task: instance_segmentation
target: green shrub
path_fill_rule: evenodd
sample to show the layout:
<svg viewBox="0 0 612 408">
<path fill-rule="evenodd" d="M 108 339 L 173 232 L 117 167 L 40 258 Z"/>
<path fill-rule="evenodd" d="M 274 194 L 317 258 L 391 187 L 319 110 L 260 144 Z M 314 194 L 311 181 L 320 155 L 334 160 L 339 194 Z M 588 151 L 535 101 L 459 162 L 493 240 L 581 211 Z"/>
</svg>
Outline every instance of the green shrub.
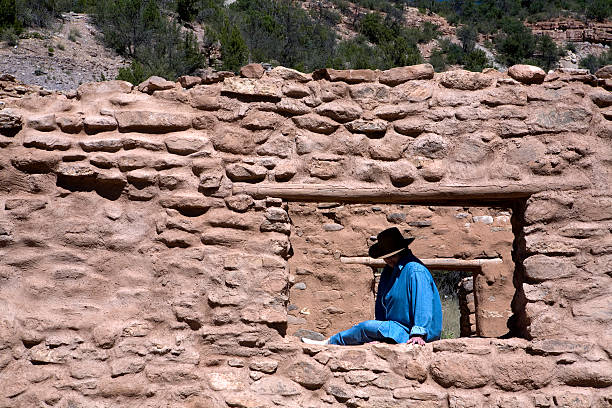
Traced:
<svg viewBox="0 0 612 408">
<path fill-rule="evenodd" d="M 94 21 L 103 33 L 104 42 L 122 55 L 133 59 L 131 66 L 121 70 L 119 76 L 124 79 L 136 84 L 152 75 L 160 76 L 173 81 L 179 76 L 191 73 L 205 65 L 204 56 L 200 53 L 198 45 L 194 35 L 190 33 L 182 33 L 180 26 L 163 15 L 155 0 L 103 0 L 96 3 Z"/>
<path fill-rule="evenodd" d="M 8 46 L 14 47 L 14 46 L 18 45 L 19 41 L 19 37 L 13 27 L 9 27 L 2 30 L 0 30 L 0 41 L 2 41 L 6 42 Z"/>
<path fill-rule="evenodd" d="M 579 67 L 588 69 L 592 73 L 594 73 L 600 68 L 607 65 L 612 65 L 612 49 L 609 49 L 608 51 L 602 54 L 598 57 L 592 54 L 589 54 L 584 58 L 579 61 Z"/>
<path fill-rule="evenodd" d="M 68 38 L 70 41 L 74 42 L 78 41 L 76 40 L 81 37 L 81 35 L 80 31 L 76 28 L 71 28 L 69 33 Z"/>
</svg>

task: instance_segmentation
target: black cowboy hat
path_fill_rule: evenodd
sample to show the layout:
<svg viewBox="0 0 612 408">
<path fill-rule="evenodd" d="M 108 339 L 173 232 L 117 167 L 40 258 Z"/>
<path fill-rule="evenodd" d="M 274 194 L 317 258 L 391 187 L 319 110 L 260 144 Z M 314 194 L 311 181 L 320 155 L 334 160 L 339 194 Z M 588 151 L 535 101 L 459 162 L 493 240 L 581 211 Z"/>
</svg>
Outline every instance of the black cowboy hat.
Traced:
<svg viewBox="0 0 612 408">
<path fill-rule="evenodd" d="M 413 242 L 415 238 L 404 238 L 398 228 L 392 227 L 380 232 L 377 236 L 377 242 L 372 245 L 369 249 L 369 257 L 377 259 L 389 257 L 398 253 L 405 249 Z"/>
</svg>

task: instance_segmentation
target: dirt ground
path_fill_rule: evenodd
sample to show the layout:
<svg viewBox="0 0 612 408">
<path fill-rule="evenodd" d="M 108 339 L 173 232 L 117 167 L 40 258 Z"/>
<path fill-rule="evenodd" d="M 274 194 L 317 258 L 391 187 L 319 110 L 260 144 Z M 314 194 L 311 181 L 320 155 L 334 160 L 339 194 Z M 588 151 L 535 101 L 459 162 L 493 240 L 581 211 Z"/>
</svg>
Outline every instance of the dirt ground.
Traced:
<svg viewBox="0 0 612 408">
<path fill-rule="evenodd" d="M 6 73 L 14 75 L 19 82 L 34 85 L 38 85 L 50 90 L 66 90 L 75 89 L 82 83 L 107 79 L 113 79 L 117 76 L 119 68 L 127 64 L 125 60 L 112 51 L 103 46 L 98 32 L 87 15 L 74 13 L 65 13 L 55 29 L 50 31 L 38 31 L 40 38 L 20 39 L 18 45 L 11 47 L 5 42 L 0 42 L 0 73 Z"/>
</svg>

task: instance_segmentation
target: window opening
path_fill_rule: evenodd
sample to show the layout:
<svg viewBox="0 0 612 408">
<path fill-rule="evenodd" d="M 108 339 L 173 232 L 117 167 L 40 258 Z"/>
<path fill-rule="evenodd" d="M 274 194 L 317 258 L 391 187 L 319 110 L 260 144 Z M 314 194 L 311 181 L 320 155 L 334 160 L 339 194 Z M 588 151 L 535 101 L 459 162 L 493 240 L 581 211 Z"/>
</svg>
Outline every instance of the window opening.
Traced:
<svg viewBox="0 0 612 408">
<path fill-rule="evenodd" d="M 288 307 L 288 334 L 302 335 L 306 330 L 328 336 L 361 321 L 373 318 L 378 269 L 385 265 L 382 260 L 375 261 L 367 256 L 367 250 L 378 232 L 390 226 L 397 226 L 403 233 L 417 238 L 410 248 L 427 265 L 439 286 L 445 312 L 444 337 L 482 336 L 495 337 L 505 334 L 507 320 L 512 313 L 510 304 L 515 290 L 512 281 L 514 266 L 511 253 L 514 236 L 510 220 L 512 211 L 506 208 L 434 206 L 391 204 L 349 204 L 289 202 L 289 212 L 292 222 L 291 242 L 294 254 L 289 261 L 291 285 Z"/>
</svg>

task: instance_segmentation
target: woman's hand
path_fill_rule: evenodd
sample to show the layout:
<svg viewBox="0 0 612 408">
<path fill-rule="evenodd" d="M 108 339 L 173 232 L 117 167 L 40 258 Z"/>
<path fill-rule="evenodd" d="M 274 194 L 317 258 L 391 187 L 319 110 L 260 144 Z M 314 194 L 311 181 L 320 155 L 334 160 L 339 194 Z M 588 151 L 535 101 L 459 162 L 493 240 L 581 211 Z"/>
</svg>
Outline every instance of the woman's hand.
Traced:
<svg viewBox="0 0 612 408">
<path fill-rule="evenodd" d="M 407 343 L 408 344 L 414 344 L 421 345 L 425 345 L 425 342 L 423 338 L 419 336 L 412 336 Z"/>
</svg>

